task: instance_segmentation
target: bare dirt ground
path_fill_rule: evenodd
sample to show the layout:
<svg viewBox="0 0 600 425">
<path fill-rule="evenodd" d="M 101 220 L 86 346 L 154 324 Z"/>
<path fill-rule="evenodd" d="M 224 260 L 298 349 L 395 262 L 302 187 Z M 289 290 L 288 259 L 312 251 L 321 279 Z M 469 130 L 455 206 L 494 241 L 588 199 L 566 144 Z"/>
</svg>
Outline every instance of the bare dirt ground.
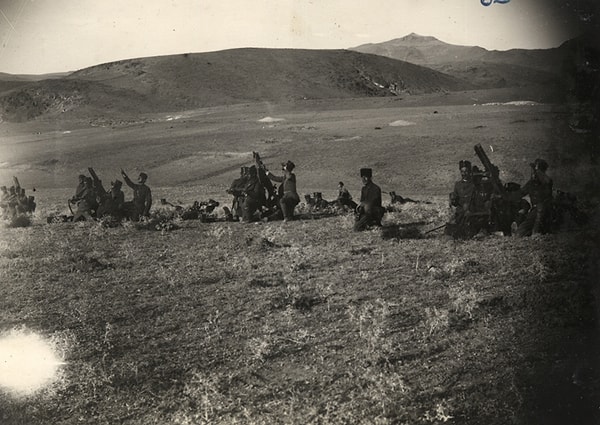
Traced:
<svg viewBox="0 0 600 425">
<path fill-rule="evenodd" d="M 474 158 L 473 145 L 481 142 L 506 181 L 526 181 L 529 162 L 537 156 L 549 159 L 556 186 L 577 192 L 594 214 L 594 198 L 589 189 L 595 168 L 585 158 L 585 140 L 567 130 L 568 108 L 555 105 L 442 105 L 431 102 L 405 105 L 394 99 L 362 99 L 332 103 L 243 105 L 140 118 L 139 122 L 95 125 L 77 120 L 0 125 L 4 182 L 16 174 L 28 190 L 35 186 L 39 208 L 30 227 L 0 229 L 0 332 L 36 332 L 52 343 L 64 362 L 52 383 L 33 395 L 17 396 L 5 389 L 0 394 L 0 422 L 4 424 L 120 423 L 125 424 L 270 423 L 477 424 L 599 424 L 598 264 L 597 219 L 584 229 L 568 223 L 559 233 L 538 238 L 490 237 L 458 243 L 426 231 L 447 220 L 446 196 L 457 176 L 457 160 Z M 149 172 L 154 197 L 185 203 L 212 198 L 229 203 L 224 191 L 255 149 L 272 169 L 288 158 L 296 161 L 300 193 L 320 192 L 332 199 L 336 182 L 343 179 L 356 199 L 359 189 L 358 168 L 371 165 L 381 189 L 432 202 L 428 204 L 407 204 L 384 218 L 384 229 L 353 233 L 351 215 L 268 224 L 179 222 L 173 231 L 142 230 L 130 223 L 110 229 L 98 223 L 45 223 L 46 214 L 64 212 L 79 173 L 91 165 L 106 182 L 116 177 L 120 168 Z M 415 125 L 389 125 L 402 120 Z"/>
</svg>

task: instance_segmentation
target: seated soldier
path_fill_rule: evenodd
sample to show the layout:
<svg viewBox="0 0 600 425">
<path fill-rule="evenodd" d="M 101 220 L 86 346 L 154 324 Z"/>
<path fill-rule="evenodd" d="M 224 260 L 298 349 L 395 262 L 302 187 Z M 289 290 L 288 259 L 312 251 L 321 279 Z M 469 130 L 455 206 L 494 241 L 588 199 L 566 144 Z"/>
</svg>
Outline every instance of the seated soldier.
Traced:
<svg viewBox="0 0 600 425">
<path fill-rule="evenodd" d="M 97 207 L 96 198 L 96 194 L 93 188 L 93 183 L 92 179 L 86 177 L 84 180 L 84 187 L 82 191 L 80 191 L 78 196 L 72 198 L 71 201 L 76 203 L 77 208 L 74 214 L 73 221 L 86 220 L 93 220 Z"/>
<path fill-rule="evenodd" d="M 311 211 L 315 204 L 315 201 L 310 194 L 305 194 L 304 196 L 306 205 Z"/>
<path fill-rule="evenodd" d="M 329 202 L 324 199 L 323 200 L 322 193 L 320 192 L 315 192 L 313 193 L 314 199 L 314 205 L 315 209 L 320 210 L 327 209 L 325 208 L 329 207 Z"/>
<path fill-rule="evenodd" d="M 111 188 L 102 199 L 102 204 L 98 208 L 97 216 L 100 217 L 111 216 L 118 220 L 120 220 L 125 217 L 125 203 L 124 194 L 122 190 L 122 182 L 118 179 L 111 183 Z"/>
<path fill-rule="evenodd" d="M 230 212 L 232 221 L 238 221 L 243 214 L 242 207 L 245 195 L 244 194 L 244 189 L 246 185 L 248 174 L 249 167 L 245 166 L 241 168 L 240 177 L 234 180 L 231 185 L 227 192 L 233 196 L 233 200 L 231 210 Z"/>
<path fill-rule="evenodd" d="M 361 192 L 361 196 L 360 203 L 357 207 L 356 212 L 356 217 L 354 227 L 354 231 L 362 231 L 373 225 L 378 226 L 382 226 L 381 221 L 386 210 L 382 207 L 381 190 L 372 180 L 372 169 L 368 168 L 361 168 L 360 174 L 363 185 Z"/>
<path fill-rule="evenodd" d="M 467 160 L 460 160 L 459 165 L 461 179 L 455 183 L 453 192 L 449 194 L 449 206 L 454 209 L 454 213 L 450 222 L 445 229 L 445 233 L 455 238 L 468 238 L 474 236 L 479 232 L 481 223 L 481 218 L 475 215 L 476 211 L 476 207 L 483 207 L 485 200 L 481 188 L 478 188 L 473 180 L 473 176 L 471 162 Z"/>
<path fill-rule="evenodd" d="M 348 208 L 354 212 L 357 206 L 357 205 L 352 199 L 352 197 L 342 181 L 338 182 L 338 190 L 337 205 L 341 208 Z"/>
<path fill-rule="evenodd" d="M 517 227 L 522 223 L 531 207 L 528 201 L 522 198 L 510 200 L 505 197 L 493 196 L 491 206 L 491 218 L 493 223 L 494 229 L 500 231 L 506 236 L 512 235 L 512 228 L 515 223 Z M 504 193 L 508 194 L 520 191 L 521 186 L 518 183 L 510 182 L 503 185 Z"/>
<path fill-rule="evenodd" d="M 518 227 L 517 232 L 517 236 L 529 236 L 537 234 L 544 234 L 550 231 L 553 196 L 553 181 L 546 173 L 548 166 L 547 162 L 542 159 L 537 159 L 530 164 L 531 170 L 531 179 L 519 190 L 506 194 L 505 197 L 510 200 L 515 201 L 525 196 L 529 196 L 531 203 L 531 207 L 522 223 Z"/>
</svg>

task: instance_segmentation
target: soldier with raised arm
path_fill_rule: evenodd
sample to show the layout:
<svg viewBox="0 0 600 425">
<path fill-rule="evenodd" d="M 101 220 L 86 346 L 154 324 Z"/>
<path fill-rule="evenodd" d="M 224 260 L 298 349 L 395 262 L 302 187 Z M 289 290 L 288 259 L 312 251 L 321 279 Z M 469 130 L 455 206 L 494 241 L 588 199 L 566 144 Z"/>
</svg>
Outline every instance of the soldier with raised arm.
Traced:
<svg viewBox="0 0 600 425">
<path fill-rule="evenodd" d="M 133 189 L 133 210 L 130 218 L 134 221 L 139 221 L 140 217 L 149 217 L 152 203 L 151 189 L 145 184 L 148 177 L 146 173 L 140 172 L 137 183 L 132 182 L 123 169 L 121 169 L 121 174 L 126 184 Z"/>
</svg>

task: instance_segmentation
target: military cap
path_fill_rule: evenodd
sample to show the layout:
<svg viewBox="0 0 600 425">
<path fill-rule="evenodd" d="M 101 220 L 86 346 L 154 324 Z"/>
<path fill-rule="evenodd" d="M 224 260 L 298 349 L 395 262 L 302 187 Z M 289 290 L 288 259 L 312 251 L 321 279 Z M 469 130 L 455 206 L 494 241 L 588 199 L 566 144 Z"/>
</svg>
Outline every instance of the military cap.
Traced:
<svg viewBox="0 0 600 425">
<path fill-rule="evenodd" d="M 463 160 L 459 161 L 459 169 L 468 168 L 466 169 L 471 170 L 471 162 L 467 160 Z"/>
<path fill-rule="evenodd" d="M 86 179 L 86 176 L 82 174 L 81 173 L 78 177 L 78 179 L 82 180 Z"/>
<path fill-rule="evenodd" d="M 548 164 L 545 160 L 538 158 L 532 163 L 530 163 L 530 166 L 534 169 L 538 169 L 544 172 L 548 169 Z"/>
<path fill-rule="evenodd" d="M 148 177 L 148 175 L 146 173 L 142 172 L 139 175 L 140 179 L 146 180 Z"/>
<path fill-rule="evenodd" d="M 370 168 L 361 168 L 360 171 L 360 176 L 363 177 L 372 177 L 372 169 Z"/>
<path fill-rule="evenodd" d="M 287 162 L 282 164 L 286 170 L 290 171 L 290 172 L 295 168 L 295 164 L 291 161 L 289 159 Z"/>
</svg>

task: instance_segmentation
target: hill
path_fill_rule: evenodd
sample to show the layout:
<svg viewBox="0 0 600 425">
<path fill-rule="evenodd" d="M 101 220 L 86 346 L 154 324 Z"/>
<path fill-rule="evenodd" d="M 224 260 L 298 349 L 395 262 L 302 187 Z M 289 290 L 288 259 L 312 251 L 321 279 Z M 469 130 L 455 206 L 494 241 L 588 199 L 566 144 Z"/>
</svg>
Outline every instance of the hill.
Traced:
<svg viewBox="0 0 600 425">
<path fill-rule="evenodd" d="M 0 97 L 0 107 L 6 120 L 30 119 L 46 113 L 68 111 L 88 114 L 99 109 L 105 112 L 135 114 L 147 111 L 172 111 L 210 106 L 260 101 L 343 98 L 445 92 L 472 88 L 470 84 L 439 72 L 405 62 L 373 55 L 342 50 L 250 49 L 235 49 L 217 52 L 176 55 L 126 60 L 99 65 L 74 72 L 66 78 L 40 81 L 19 87 Z"/>
<path fill-rule="evenodd" d="M 558 84 L 558 77 L 565 54 L 566 48 L 529 50 L 523 49 L 513 49 L 505 51 L 489 50 L 475 46 L 462 46 L 449 44 L 432 37 L 412 33 L 407 36 L 380 43 L 370 43 L 351 48 L 354 51 L 379 55 L 404 61 L 424 66 L 470 81 L 483 88 L 532 85 L 533 84 L 546 86 Z"/>
</svg>

